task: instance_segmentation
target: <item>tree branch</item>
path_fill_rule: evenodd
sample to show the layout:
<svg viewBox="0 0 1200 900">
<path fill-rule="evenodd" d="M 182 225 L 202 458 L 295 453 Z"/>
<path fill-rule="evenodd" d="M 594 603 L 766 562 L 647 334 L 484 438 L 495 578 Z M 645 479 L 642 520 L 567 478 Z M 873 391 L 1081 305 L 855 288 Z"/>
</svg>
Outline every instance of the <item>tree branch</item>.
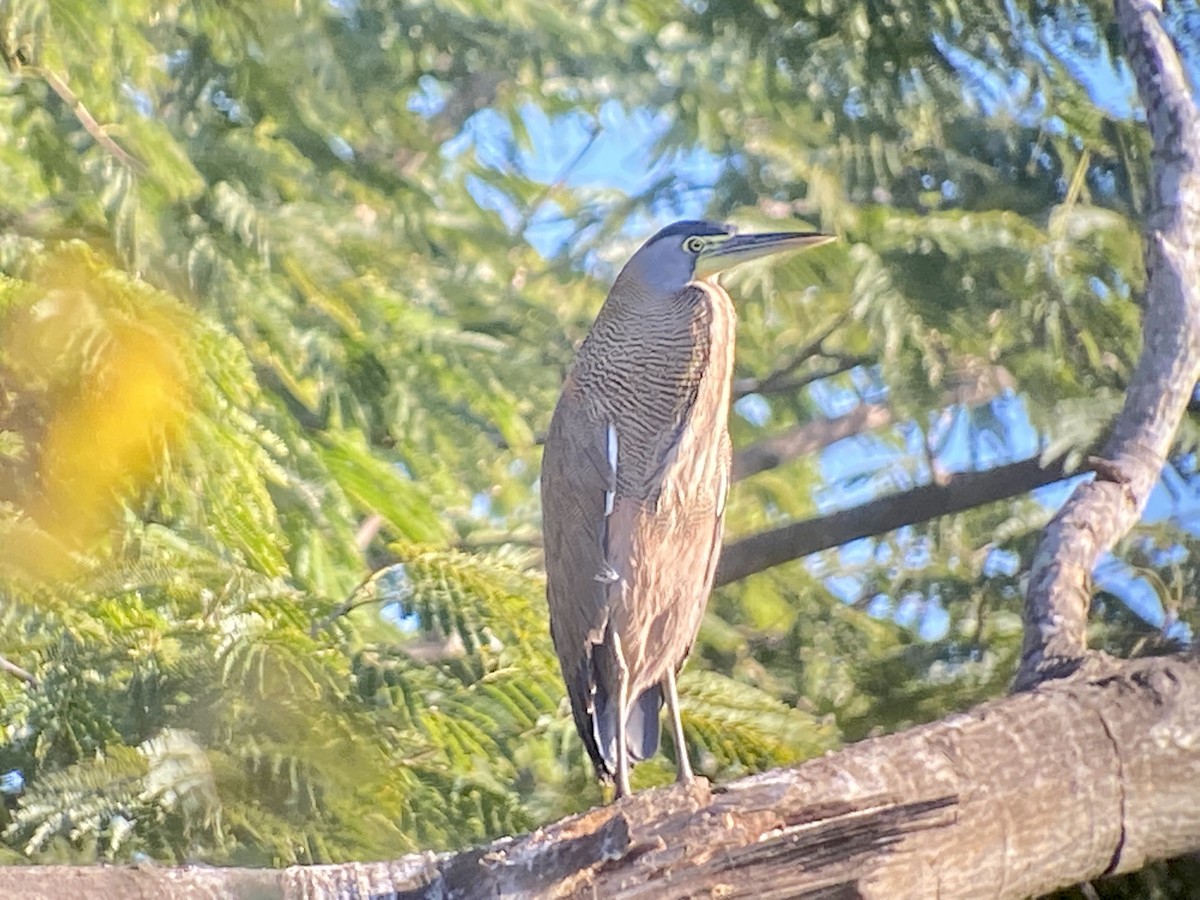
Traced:
<svg viewBox="0 0 1200 900">
<path fill-rule="evenodd" d="M 560 189 L 596 143 L 602 132 L 601 124 L 597 121 L 592 123 L 587 136 L 578 149 L 553 178 L 535 198 L 529 203 L 518 224 L 513 230 L 513 234 L 522 235 L 529 226 L 533 218 L 548 199 Z"/>
<path fill-rule="evenodd" d="M 397 572 L 397 564 L 388 564 L 372 572 L 357 585 L 348 598 L 339 604 L 326 616 L 313 622 L 310 628 L 310 633 L 314 638 L 321 631 L 329 627 L 334 621 L 362 607 L 375 604 L 385 604 L 391 599 L 386 590 L 380 590 L 379 583 Z"/>
<path fill-rule="evenodd" d="M 892 412 L 887 406 L 873 404 L 861 404 L 848 414 L 837 418 L 812 421 L 752 444 L 737 452 L 733 458 L 732 480 L 737 481 L 776 467 L 789 460 L 814 452 L 842 439 L 892 422 Z"/>
<path fill-rule="evenodd" d="M 87 133 L 111 155 L 125 166 L 138 175 L 144 175 L 147 170 L 146 165 L 119 145 L 95 119 L 87 108 L 61 77 L 51 70 L 40 66 L 24 66 L 23 69 L 32 73 L 41 78 L 68 108 Z"/>
<path fill-rule="evenodd" d="M 429 147 L 437 148 L 460 130 L 471 115 L 493 102 L 503 78 L 499 73 L 488 70 L 474 73 L 466 77 L 458 86 L 442 109 L 427 123 L 426 132 Z M 393 161 L 396 167 L 405 178 L 413 178 L 430 154 L 430 149 L 399 148 L 393 152 Z"/>
<path fill-rule="evenodd" d="M 1034 458 L 984 471 L 951 474 L 940 483 L 932 483 L 873 501 L 864 505 L 825 516 L 793 523 L 747 537 L 726 546 L 722 553 L 716 577 L 716 585 L 729 583 L 774 566 L 863 537 L 882 534 L 897 528 L 1016 496 L 1067 477 L 1065 456 L 1045 463 Z"/>
<path fill-rule="evenodd" d="M 438 897 L 603 897 L 621 900 L 665 900 L 695 896 L 1024 898 L 1200 848 L 1200 804 L 1181 801 L 1181 786 L 1200 783 L 1200 662 L 1169 657 L 1113 663 L 1097 678 L 1066 678 L 934 723 L 856 744 L 804 764 L 742 779 L 713 792 L 705 781 L 648 791 L 520 836 L 452 854 L 417 853 L 390 862 L 297 866 L 286 869 L 20 866 L 0 868 L 0 896 L 16 900 L 56 896 L 185 898 L 195 896 L 299 898 L 401 896 L 415 900 Z"/>
<path fill-rule="evenodd" d="M 738 399 L 749 394 L 758 394 L 762 395 L 792 393 L 813 383 L 842 374 L 860 366 L 869 365 L 875 361 L 873 356 L 848 356 L 842 355 L 830 356 L 822 354 L 824 358 L 829 359 L 832 365 L 792 377 L 781 377 L 769 376 L 761 381 L 750 379 L 736 379 L 733 388 L 734 399 Z"/>
<path fill-rule="evenodd" d="M 38 685 L 38 680 L 32 673 L 0 655 L 0 670 L 24 682 L 35 689 Z"/>
<path fill-rule="evenodd" d="M 1162 26 L 1162 7 L 1151 0 L 1116 0 L 1117 21 L 1142 98 L 1153 143 L 1151 186 L 1146 232 L 1147 279 L 1142 352 L 1111 436 L 1095 466 L 1097 479 L 1079 486 L 1047 528 L 1031 570 L 1025 606 L 1025 633 L 1021 664 L 1015 686 L 1018 690 L 1075 668 L 1086 654 L 1086 630 L 1092 572 L 1101 555 L 1115 544 L 1137 521 L 1162 468 L 1173 438 L 1200 374 L 1200 118 L 1176 49 Z"/>
<path fill-rule="evenodd" d="M 750 393 L 759 393 L 770 390 L 773 385 L 788 378 L 807 361 L 821 352 L 825 340 L 848 319 L 848 314 L 842 314 L 837 316 L 821 329 L 804 345 L 795 352 L 789 361 L 778 367 L 765 377 L 758 379 L 752 378 L 736 379 L 733 385 L 734 397 L 740 397 Z"/>
</svg>

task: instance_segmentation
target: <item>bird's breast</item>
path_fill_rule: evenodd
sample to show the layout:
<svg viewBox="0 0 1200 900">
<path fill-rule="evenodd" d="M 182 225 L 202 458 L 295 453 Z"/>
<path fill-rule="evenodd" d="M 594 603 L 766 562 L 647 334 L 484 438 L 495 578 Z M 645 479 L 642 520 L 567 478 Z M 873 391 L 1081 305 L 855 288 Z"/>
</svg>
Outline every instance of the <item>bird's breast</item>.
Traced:
<svg viewBox="0 0 1200 900">
<path fill-rule="evenodd" d="M 689 287 L 690 303 L 683 321 L 646 328 L 640 341 L 630 341 L 626 365 L 614 367 L 603 395 L 603 417 L 614 428 L 616 448 L 616 496 L 631 497 L 665 512 L 683 515 L 698 507 L 712 509 L 712 502 L 723 502 L 723 493 L 713 486 L 728 476 L 728 445 L 727 428 L 733 360 L 735 315 L 727 295 L 716 285 L 698 284 Z"/>
</svg>

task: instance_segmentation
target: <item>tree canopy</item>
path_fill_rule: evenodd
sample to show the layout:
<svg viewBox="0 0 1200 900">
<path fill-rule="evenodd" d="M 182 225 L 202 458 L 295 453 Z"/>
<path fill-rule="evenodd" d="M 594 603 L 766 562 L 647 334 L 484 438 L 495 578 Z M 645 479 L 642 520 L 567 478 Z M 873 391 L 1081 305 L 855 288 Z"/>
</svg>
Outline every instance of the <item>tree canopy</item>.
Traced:
<svg viewBox="0 0 1200 900">
<path fill-rule="evenodd" d="M 900 503 L 905 525 L 817 551 L 789 544 L 768 561 L 750 544 L 739 572 L 715 593 L 682 687 L 686 731 L 700 772 L 717 780 L 805 759 L 842 743 L 939 717 L 1005 691 L 1020 659 L 1022 589 L 1040 530 L 1066 494 L 1061 484 L 1103 440 L 1137 360 L 1149 144 L 1107 4 L 717 1 L 678 4 L 349 0 L 137 2 L 13 0 L 0 11 L 0 575 L 1 771 L 21 774 L 7 804 L 0 861 L 185 860 L 263 865 L 387 858 L 409 849 L 457 847 L 536 826 L 601 800 L 572 727 L 545 620 L 537 518 L 539 447 L 563 374 L 617 267 L 656 224 L 686 213 L 775 228 L 809 225 L 840 235 L 839 243 L 731 278 L 740 318 L 733 438 L 741 469 L 728 506 L 727 560 L 741 540 L 844 510 Z M 1097 572 L 1091 644 L 1126 655 L 1160 653 L 1190 641 L 1197 624 L 1197 419 L 1193 411 L 1145 518 Z M 951 510 L 934 490 L 1030 457 L 1024 473 Z M 1200 11 L 1176 3 L 1169 24 L 1193 65 L 1200 49 Z M 635 787 L 668 782 L 674 767 L 664 758 L 638 768 Z"/>
</svg>

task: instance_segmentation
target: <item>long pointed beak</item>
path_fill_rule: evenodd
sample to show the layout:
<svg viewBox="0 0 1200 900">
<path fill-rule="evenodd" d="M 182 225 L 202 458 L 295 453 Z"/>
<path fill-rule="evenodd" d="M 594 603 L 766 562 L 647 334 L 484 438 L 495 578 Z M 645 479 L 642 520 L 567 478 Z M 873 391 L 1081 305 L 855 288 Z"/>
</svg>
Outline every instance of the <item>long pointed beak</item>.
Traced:
<svg viewBox="0 0 1200 900">
<path fill-rule="evenodd" d="M 836 240 L 836 236 L 815 232 L 782 232 L 735 235 L 702 251 L 695 264 L 694 272 L 695 278 L 704 278 L 727 270 L 741 263 L 758 258 L 783 252 L 819 246 Z"/>
</svg>

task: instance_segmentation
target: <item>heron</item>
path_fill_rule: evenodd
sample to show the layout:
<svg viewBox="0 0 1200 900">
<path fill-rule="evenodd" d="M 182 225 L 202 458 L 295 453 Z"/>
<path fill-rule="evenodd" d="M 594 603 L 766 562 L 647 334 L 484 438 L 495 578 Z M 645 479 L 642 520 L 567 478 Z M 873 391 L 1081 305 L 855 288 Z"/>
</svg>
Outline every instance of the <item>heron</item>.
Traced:
<svg viewBox="0 0 1200 900">
<path fill-rule="evenodd" d="M 818 232 L 737 233 L 732 226 L 705 221 L 679 221 L 658 231 L 633 254 L 616 278 L 565 379 L 545 441 L 540 485 L 550 628 L 579 734 L 601 782 L 615 782 L 616 798 L 630 795 L 630 767 L 658 751 L 661 710 L 664 700 L 671 720 L 679 782 L 692 780 L 675 680 L 695 641 L 717 568 L 730 475 L 731 447 L 728 428 L 737 312 L 717 276 L 739 263 L 785 251 L 817 246 L 834 238 Z"/>
</svg>

